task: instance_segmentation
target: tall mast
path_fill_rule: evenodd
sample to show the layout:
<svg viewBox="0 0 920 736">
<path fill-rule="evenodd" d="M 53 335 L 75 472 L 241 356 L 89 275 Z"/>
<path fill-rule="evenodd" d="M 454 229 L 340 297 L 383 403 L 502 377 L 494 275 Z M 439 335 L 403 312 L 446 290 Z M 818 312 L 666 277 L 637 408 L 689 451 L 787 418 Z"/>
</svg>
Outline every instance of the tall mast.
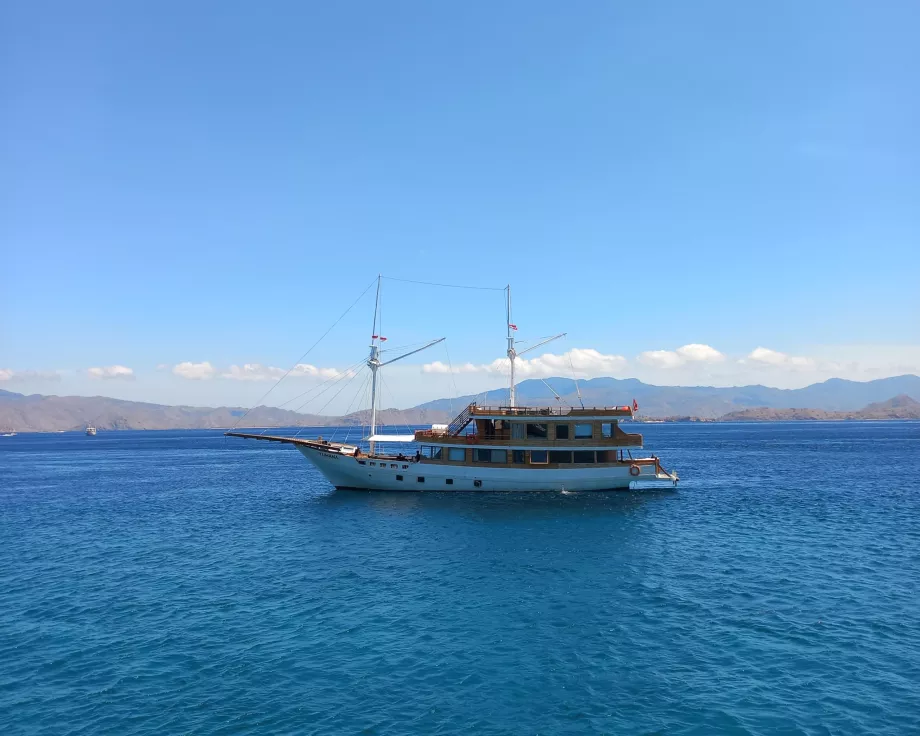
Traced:
<svg viewBox="0 0 920 736">
<path fill-rule="evenodd" d="M 506 286 L 506 309 L 507 349 L 507 353 L 510 363 L 510 376 L 509 407 L 515 408 L 515 362 L 516 354 L 514 344 L 514 339 L 512 325 L 511 298 L 510 284 Z"/>
<path fill-rule="evenodd" d="M 372 334 L 372 341 L 370 347 L 370 353 L 367 364 L 370 369 L 372 374 L 371 391 L 371 409 L 370 438 L 376 434 L 376 424 L 377 402 L 376 396 L 377 390 L 377 371 L 380 366 L 377 327 L 377 319 L 379 308 L 381 281 L 381 277 L 378 273 L 378 278 Z M 375 442 L 370 439 L 369 448 L 370 454 L 373 455 L 375 450 Z"/>
</svg>

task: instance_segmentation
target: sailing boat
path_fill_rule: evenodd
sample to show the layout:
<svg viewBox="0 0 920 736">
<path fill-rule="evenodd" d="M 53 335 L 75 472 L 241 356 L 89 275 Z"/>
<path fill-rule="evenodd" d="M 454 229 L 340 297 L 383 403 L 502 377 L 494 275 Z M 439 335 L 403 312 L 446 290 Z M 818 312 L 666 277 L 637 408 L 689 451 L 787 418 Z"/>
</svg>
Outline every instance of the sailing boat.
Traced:
<svg viewBox="0 0 920 736">
<path fill-rule="evenodd" d="M 678 474 L 666 472 L 656 456 L 633 457 L 632 452 L 643 448 L 643 436 L 625 432 L 617 425 L 620 419 L 632 418 L 639 405 L 603 407 L 566 406 L 532 407 L 516 405 L 515 359 L 564 335 L 556 335 L 518 353 L 514 335 L 517 328 L 511 321 L 511 288 L 506 286 L 507 354 L 511 366 L 508 406 L 481 406 L 473 401 L 447 425 L 438 425 L 406 435 L 377 434 L 378 372 L 386 366 L 442 342 L 445 338 L 434 339 L 421 347 L 384 362 L 380 360 L 380 337 L 377 333 L 381 277 L 378 277 L 374 324 L 367 364 L 371 371 L 371 391 L 369 451 L 366 455 L 356 445 L 319 440 L 229 431 L 228 436 L 292 444 L 339 490 L 420 491 L 584 491 L 628 488 L 639 482 L 665 482 L 677 485 Z M 412 443 L 417 447 L 410 454 L 378 452 L 378 443 Z"/>
</svg>

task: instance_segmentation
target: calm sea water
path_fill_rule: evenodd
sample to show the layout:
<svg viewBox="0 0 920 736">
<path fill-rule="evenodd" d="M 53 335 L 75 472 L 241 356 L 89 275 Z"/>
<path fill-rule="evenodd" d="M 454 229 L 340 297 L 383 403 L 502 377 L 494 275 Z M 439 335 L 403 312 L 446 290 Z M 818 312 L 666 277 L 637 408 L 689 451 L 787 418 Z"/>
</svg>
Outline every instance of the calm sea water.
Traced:
<svg viewBox="0 0 920 736">
<path fill-rule="evenodd" d="M 294 448 L 224 438 L 217 432 L 130 432 L 0 437 L 0 734 L 482 733 L 615 734 L 906 734 L 920 731 L 920 423 L 797 423 L 765 425 L 648 425 L 645 442 L 685 479 L 679 490 L 562 495 L 429 495 L 334 492 Z"/>
</svg>

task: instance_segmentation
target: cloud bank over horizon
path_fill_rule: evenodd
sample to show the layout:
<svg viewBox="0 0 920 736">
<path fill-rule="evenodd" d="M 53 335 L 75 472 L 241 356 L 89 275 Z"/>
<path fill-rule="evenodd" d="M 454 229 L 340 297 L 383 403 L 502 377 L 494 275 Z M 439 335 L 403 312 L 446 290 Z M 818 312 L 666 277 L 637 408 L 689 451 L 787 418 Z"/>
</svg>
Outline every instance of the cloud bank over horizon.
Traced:
<svg viewBox="0 0 920 736">
<path fill-rule="evenodd" d="M 676 347 L 661 346 L 628 357 L 591 348 L 574 348 L 516 360 L 516 381 L 554 377 L 588 379 L 600 377 L 635 378 L 652 385 L 707 386 L 737 386 L 759 384 L 780 388 L 797 388 L 836 377 L 862 381 L 909 373 L 920 374 L 920 346 L 815 346 L 806 354 L 761 345 L 737 354 L 702 343 L 690 343 Z M 352 381 L 328 409 L 344 411 L 353 400 L 360 403 L 368 372 L 362 361 L 344 369 L 300 363 L 289 370 L 261 362 L 227 363 L 206 360 L 163 363 L 140 370 L 119 363 L 82 369 L 33 370 L 0 368 L 0 386 L 18 392 L 47 394 L 52 383 L 57 394 L 98 395 L 102 383 L 106 394 L 117 398 L 175 404 L 246 405 L 259 400 L 282 376 L 288 376 L 269 397 L 277 402 L 333 384 L 324 401 Z M 507 385 L 509 366 L 506 356 L 485 363 L 447 363 L 441 360 L 424 363 L 397 363 L 382 370 L 382 405 L 408 407 L 438 398 L 480 393 Z"/>
</svg>

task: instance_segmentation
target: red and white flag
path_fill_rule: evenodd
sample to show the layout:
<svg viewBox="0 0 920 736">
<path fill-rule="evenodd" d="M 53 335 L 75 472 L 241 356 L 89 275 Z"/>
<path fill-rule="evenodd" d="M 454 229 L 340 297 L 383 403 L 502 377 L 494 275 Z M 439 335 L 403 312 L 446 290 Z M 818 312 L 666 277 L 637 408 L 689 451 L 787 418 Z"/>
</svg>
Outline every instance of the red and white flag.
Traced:
<svg viewBox="0 0 920 736">
<path fill-rule="evenodd" d="M 509 322 L 509 328 L 513 330 L 518 330 L 518 327 L 514 324 L 510 324 Z"/>
<path fill-rule="evenodd" d="M 639 407 L 637 402 L 634 398 L 633 402 L 632 407 L 633 412 L 637 412 Z"/>
<path fill-rule="evenodd" d="M 380 341 L 385 341 L 389 338 L 381 336 L 379 338 Z"/>
</svg>

